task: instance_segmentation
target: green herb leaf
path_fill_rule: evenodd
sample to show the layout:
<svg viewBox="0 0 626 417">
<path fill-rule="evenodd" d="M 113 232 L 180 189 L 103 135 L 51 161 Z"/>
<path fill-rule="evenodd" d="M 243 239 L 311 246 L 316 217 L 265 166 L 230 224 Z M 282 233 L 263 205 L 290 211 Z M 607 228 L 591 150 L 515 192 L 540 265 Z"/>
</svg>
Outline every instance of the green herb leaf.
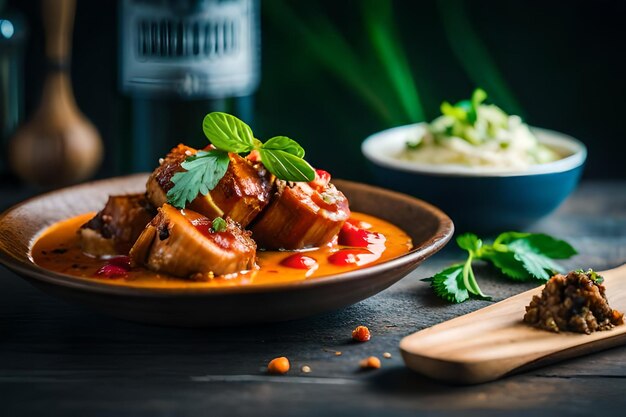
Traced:
<svg viewBox="0 0 626 417">
<path fill-rule="evenodd" d="M 537 234 L 513 232 L 508 232 L 500 234 L 492 244 L 486 244 L 474 234 L 468 233 L 461 235 L 457 238 L 457 243 L 460 248 L 468 251 L 468 258 L 464 264 L 456 264 L 435 275 L 431 280 L 431 284 L 437 295 L 454 302 L 460 302 L 472 296 L 487 298 L 482 292 L 478 285 L 472 266 L 473 259 L 489 261 L 507 277 L 521 281 L 535 278 L 545 280 L 560 269 L 559 265 L 552 259 L 568 258 L 576 254 L 576 250 L 566 242 L 544 234 Z M 593 281 L 603 279 L 590 269 L 587 273 Z"/>
<path fill-rule="evenodd" d="M 267 149 L 263 147 L 259 151 L 262 163 L 268 170 L 278 178 L 287 181 L 293 181 L 308 182 L 315 180 L 315 171 L 305 160 L 297 156 L 282 150 Z"/>
<path fill-rule="evenodd" d="M 515 280 L 522 281 L 526 281 L 533 278 L 524 266 L 524 263 L 515 258 L 515 254 L 512 252 L 493 252 L 482 256 L 482 258 L 491 261 L 495 267 L 499 269 L 506 276 Z"/>
<path fill-rule="evenodd" d="M 514 253 L 514 258 L 522 263 L 525 269 L 533 276 L 538 279 L 544 280 L 548 280 L 550 276 L 561 269 L 559 265 L 543 254 L 542 252 L 532 245 L 531 241 L 527 239 L 520 239 L 513 241 L 507 245 L 510 251 Z"/>
<path fill-rule="evenodd" d="M 467 119 L 467 111 L 461 107 L 451 105 L 449 102 L 443 101 L 440 107 L 442 114 L 454 118 L 464 123 Z"/>
<path fill-rule="evenodd" d="M 305 157 L 305 152 L 303 148 L 295 141 L 285 136 L 277 136 L 268 140 L 263 144 L 261 146 L 262 149 L 279 150 L 283 151 L 301 158 Z"/>
<path fill-rule="evenodd" d="M 481 248 L 483 244 L 482 240 L 479 239 L 477 235 L 469 233 L 465 233 L 457 237 L 457 243 L 460 248 L 468 251 L 473 252 L 477 251 Z"/>
<path fill-rule="evenodd" d="M 193 201 L 199 194 L 206 195 L 210 190 L 214 189 L 217 184 L 226 173 L 230 160 L 226 152 L 218 150 L 212 150 L 210 151 L 201 151 L 187 158 L 181 165 L 186 171 L 178 172 L 174 174 L 171 180 L 174 185 L 167 193 L 167 200 L 169 204 L 179 208 L 184 208 L 187 203 Z"/>
<path fill-rule="evenodd" d="M 604 277 L 600 275 L 592 269 L 590 267 L 586 273 L 592 281 L 599 285 L 603 283 L 604 281 Z"/>
<path fill-rule="evenodd" d="M 456 264 L 445 269 L 432 277 L 431 286 L 436 294 L 440 297 L 448 301 L 456 303 L 461 303 L 469 298 L 469 293 L 463 281 L 463 274 L 464 264 Z"/>
<path fill-rule="evenodd" d="M 577 251 L 568 243 L 562 240 L 559 240 L 545 234 L 535 234 L 507 233 L 501 243 L 510 244 L 515 241 L 524 240 L 527 244 L 533 248 L 535 252 L 540 253 L 549 258 L 556 259 L 566 259 L 577 254 Z"/>
<path fill-rule="evenodd" d="M 254 137 L 251 128 L 245 123 L 236 117 L 226 113 L 218 112 L 213 112 L 206 115 L 203 121 L 203 130 L 206 136 L 217 149 L 235 153 L 242 153 L 249 152 L 254 149 L 258 141 Z"/>
<path fill-rule="evenodd" d="M 565 259 L 577 254 L 576 250 L 566 242 L 544 234 L 538 234 L 511 232 L 500 234 L 494 243 L 496 249 L 505 244 L 507 251 L 512 252 L 515 260 L 519 261 L 532 277 L 543 280 L 549 279 L 552 274 L 560 270 L 559 265 L 551 259 Z M 509 255 L 505 260 L 510 267 L 513 264 Z M 499 257 L 504 259 L 504 254 Z M 519 272 L 519 265 L 516 271 Z"/>
<path fill-rule="evenodd" d="M 473 256 L 471 252 L 464 266 L 463 271 L 463 282 L 466 289 L 472 294 L 484 299 L 490 299 L 490 297 L 485 295 L 481 290 L 476 280 L 474 272 L 472 266 L 472 262 Z"/>
<path fill-rule="evenodd" d="M 225 231 L 227 228 L 227 222 L 221 217 L 216 217 L 212 222 L 212 230 L 217 233 Z"/>
<path fill-rule="evenodd" d="M 468 122 L 474 125 L 478 118 L 478 109 L 480 105 L 487 97 L 486 92 L 480 88 L 476 88 L 473 93 L 472 96 L 469 111 L 468 109 L 467 118 Z"/>
<path fill-rule="evenodd" d="M 267 169 L 278 178 L 289 181 L 311 181 L 315 179 L 315 171 L 303 158 L 306 152 L 296 141 L 284 136 L 277 136 L 270 139 L 264 144 L 253 136 L 251 128 L 241 120 L 227 113 L 214 112 L 205 116 L 203 123 L 203 131 L 207 137 L 217 149 L 209 151 L 201 151 L 194 155 L 187 158 L 181 165 L 186 171 L 177 173 L 171 178 L 174 186 L 167 194 L 168 202 L 176 207 L 183 208 L 187 202 L 191 202 L 200 193 L 205 195 L 214 188 L 225 174 L 228 167 L 229 159 L 228 152 L 244 154 L 258 149 L 261 160 Z"/>
</svg>

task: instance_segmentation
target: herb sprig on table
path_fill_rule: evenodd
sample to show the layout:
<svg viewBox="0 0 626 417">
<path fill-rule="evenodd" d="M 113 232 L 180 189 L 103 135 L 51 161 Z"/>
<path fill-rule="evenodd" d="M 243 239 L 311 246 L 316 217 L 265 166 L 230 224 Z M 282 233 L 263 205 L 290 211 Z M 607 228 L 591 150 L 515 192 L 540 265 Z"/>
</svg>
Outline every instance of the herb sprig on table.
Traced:
<svg viewBox="0 0 626 417">
<path fill-rule="evenodd" d="M 480 260 L 492 263 L 505 277 L 517 281 L 526 281 L 534 279 L 545 281 L 562 268 L 553 260 L 570 258 L 578 252 L 568 243 L 545 234 L 539 234 L 512 232 L 501 233 L 491 244 L 486 244 L 474 234 L 467 233 L 457 237 L 457 243 L 460 248 L 468 252 L 468 259 L 463 263 L 455 264 L 427 279 L 438 296 L 448 301 L 458 303 L 462 302 L 473 296 L 478 298 L 489 299 L 480 289 L 472 267 L 473 261 Z"/>
<path fill-rule="evenodd" d="M 205 116 L 203 123 L 203 130 L 206 136 L 216 149 L 201 151 L 188 157 L 181 165 L 185 170 L 174 174 L 171 180 L 174 185 L 167 193 L 167 199 L 169 203 L 178 208 L 184 208 L 187 203 L 192 201 L 200 194 L 205 195 L 216 187 L 220 180 L 225 174 L 230 163 L 229 152 L 245 155 L 253 151 L 257 151 L 261 161 L 267 170 L 278 178 L 287 181 L 311 181 L 315 179 L 315 171 L 304 159 L 305 151 L 297 142 L 285 136 L 275 136 L 264 143 L 254 137 L 252 130 L 248 125 L 236 117 L 226 113 L 214 112 Z"/>
</svg>

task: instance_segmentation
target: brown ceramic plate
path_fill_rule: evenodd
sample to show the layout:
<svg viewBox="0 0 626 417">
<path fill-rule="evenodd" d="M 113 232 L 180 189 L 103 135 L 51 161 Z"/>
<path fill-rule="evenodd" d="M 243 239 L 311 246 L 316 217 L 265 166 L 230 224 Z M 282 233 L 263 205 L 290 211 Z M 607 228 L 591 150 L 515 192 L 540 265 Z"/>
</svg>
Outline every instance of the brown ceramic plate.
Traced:
<svg viewBox="0 0 626 417">
<path fill-rule="evenodd" d="M 413 238 L 414 248 L 407 254 L 377 265 L 345 273 L 292 283 L 262 286 L 191 289 L 164 289 L 136 288 L 110 285 L 103 282 L 86 280 L 45 270 L 32 262 L 31 248 L 40 233 L 53 223 L 82 213 L 99 210 L 104 204 L 109 194 L 142 192 L 145 188 L 146 174 L 129 176 L 98 181 L 59 190 L 28 200 L 8 210 L 0 216 L 0 262 L 45 292 L 63 299 L 80 304 L 119 318 L 162 325 L 199 326 L 245 324 L 288 320 L 305 317 L 350 305 L 382 291 L 406 275 L 426 259 L 441 249 L 451 238 L 454 228 L 451 220 L 441 211 L 428 203 L 405 195 L 358 183 L 338 180 L 334 182 L 348 197 L 352 209 L 382 218 L 404 229 Z"/>
</svg>

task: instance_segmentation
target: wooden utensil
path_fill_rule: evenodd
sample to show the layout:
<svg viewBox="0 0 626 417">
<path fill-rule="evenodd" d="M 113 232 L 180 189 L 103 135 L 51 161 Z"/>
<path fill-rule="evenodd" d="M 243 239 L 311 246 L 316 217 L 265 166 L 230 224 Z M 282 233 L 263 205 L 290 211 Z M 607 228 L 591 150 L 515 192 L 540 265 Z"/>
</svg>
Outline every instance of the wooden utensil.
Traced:
<svg viewBox="0 0 626 417">
<path fill-rule="evenodd" d="M 68 72 L 71 44 L 71 37 L 75 8 L 75 0 L 42 0 L 42 11 L 46 34 L 46 54 L 49 66 L 47 77 L 45 81 L 40 106 L 30 121 L 17 131 L 9 145 L 10 164 L 18 176 L 31 183 L 44 186 L 57 186 L 80 181 L 91 176 L 98 167 L 102 158 L 102 145 L 100 137 L 96 129 L 79 110 L 75 102 Z"/>
<path fill-rule="evenodd" d="M 608 331 L 595 332 L 589 335 L 565 332 L 559 334 L 533 328 L 522 322 L 526 307 L 534 295 L 540 293 L 543 287 L 539 287 L 479 310 L 415 333 L 402 339 L 400 347 L 404 361 L 409 368 L 435 379 L 453 383 L 472 384 L 495 380 L 509 374 L 523 371 L 565 359 L 613 347 L 626 342 L 626 325 L 618 326 Z M 611 307 L 622 312 L 626 311 L 626 265 L 600 273 L 605 277 L 606 294 Z"/>
</svg>

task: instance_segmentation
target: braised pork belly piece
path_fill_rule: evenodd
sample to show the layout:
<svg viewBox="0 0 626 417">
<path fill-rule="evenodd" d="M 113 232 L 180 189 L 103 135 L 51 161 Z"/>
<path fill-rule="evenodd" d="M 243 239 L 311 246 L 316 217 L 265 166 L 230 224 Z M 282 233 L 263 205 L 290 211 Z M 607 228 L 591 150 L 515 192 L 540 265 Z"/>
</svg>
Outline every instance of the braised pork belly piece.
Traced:
<svg viewBox="0 0 626 417">
<path fill-rule="evenodd" d="M 260 162 L 251 161 L 236 154 L 229 154 L 230 162 L 227 172 L 214 189 L 205 196 L 201 194 L 187 207 L 211 219 L 218 217 L 227 216 L 244 227 L 250 223 L 263 209 L 268 204 L 273 182 L 273 177 Z M 167 202 L 167 192 L 174 186 L 171 180 L 175 173 L 183 171 L 181 165 L 187 157 L 196 153 L 196 149 L 180 144 L 169 153 L 150 176 L 147 183 L 147 196 L 153 205 L 160 207 Z"/>
<path fill-rule="evenodd" d="M 256 268 L 256 245 L 250 236 L 250 232 L 243 230 L 239 224 L 229 218 L 222 221 L 221 227 L 216 229 L 211 219 L 189 209 L 179 210 L 168 204 L 164 204 L 159 210 L 156 216 L 145 229 L 137 240 L 130 252 L 131 263 L 135 266 L 144 266 L 152 271 L 166 273 L 174 276 L 201 280 Z"/>
<path fill-rule="evenodd" d="M 335 237 L 350 214 L 348 200 L 330 181 L 330 176 L 327 172 L 318 170 L 315 180 L 309 183 L 276 181 L 276 190 L 269 205 L 254 222 L 251 228 L 255 240 L 260 248 L 272 250 L 277 249 L 294 250 L 312 247 L 318 247 L 328 243 Z"/>
<path fill-rule="evenodd" d="M 145 227 L 155 215 L 156 210 L 147 200 L 143 194 L 110 196 L 104 208 L 94 217 L 79 229 L 81 249 L 87 254 L 97 257 L 127 254 Z"/>
</svg>

